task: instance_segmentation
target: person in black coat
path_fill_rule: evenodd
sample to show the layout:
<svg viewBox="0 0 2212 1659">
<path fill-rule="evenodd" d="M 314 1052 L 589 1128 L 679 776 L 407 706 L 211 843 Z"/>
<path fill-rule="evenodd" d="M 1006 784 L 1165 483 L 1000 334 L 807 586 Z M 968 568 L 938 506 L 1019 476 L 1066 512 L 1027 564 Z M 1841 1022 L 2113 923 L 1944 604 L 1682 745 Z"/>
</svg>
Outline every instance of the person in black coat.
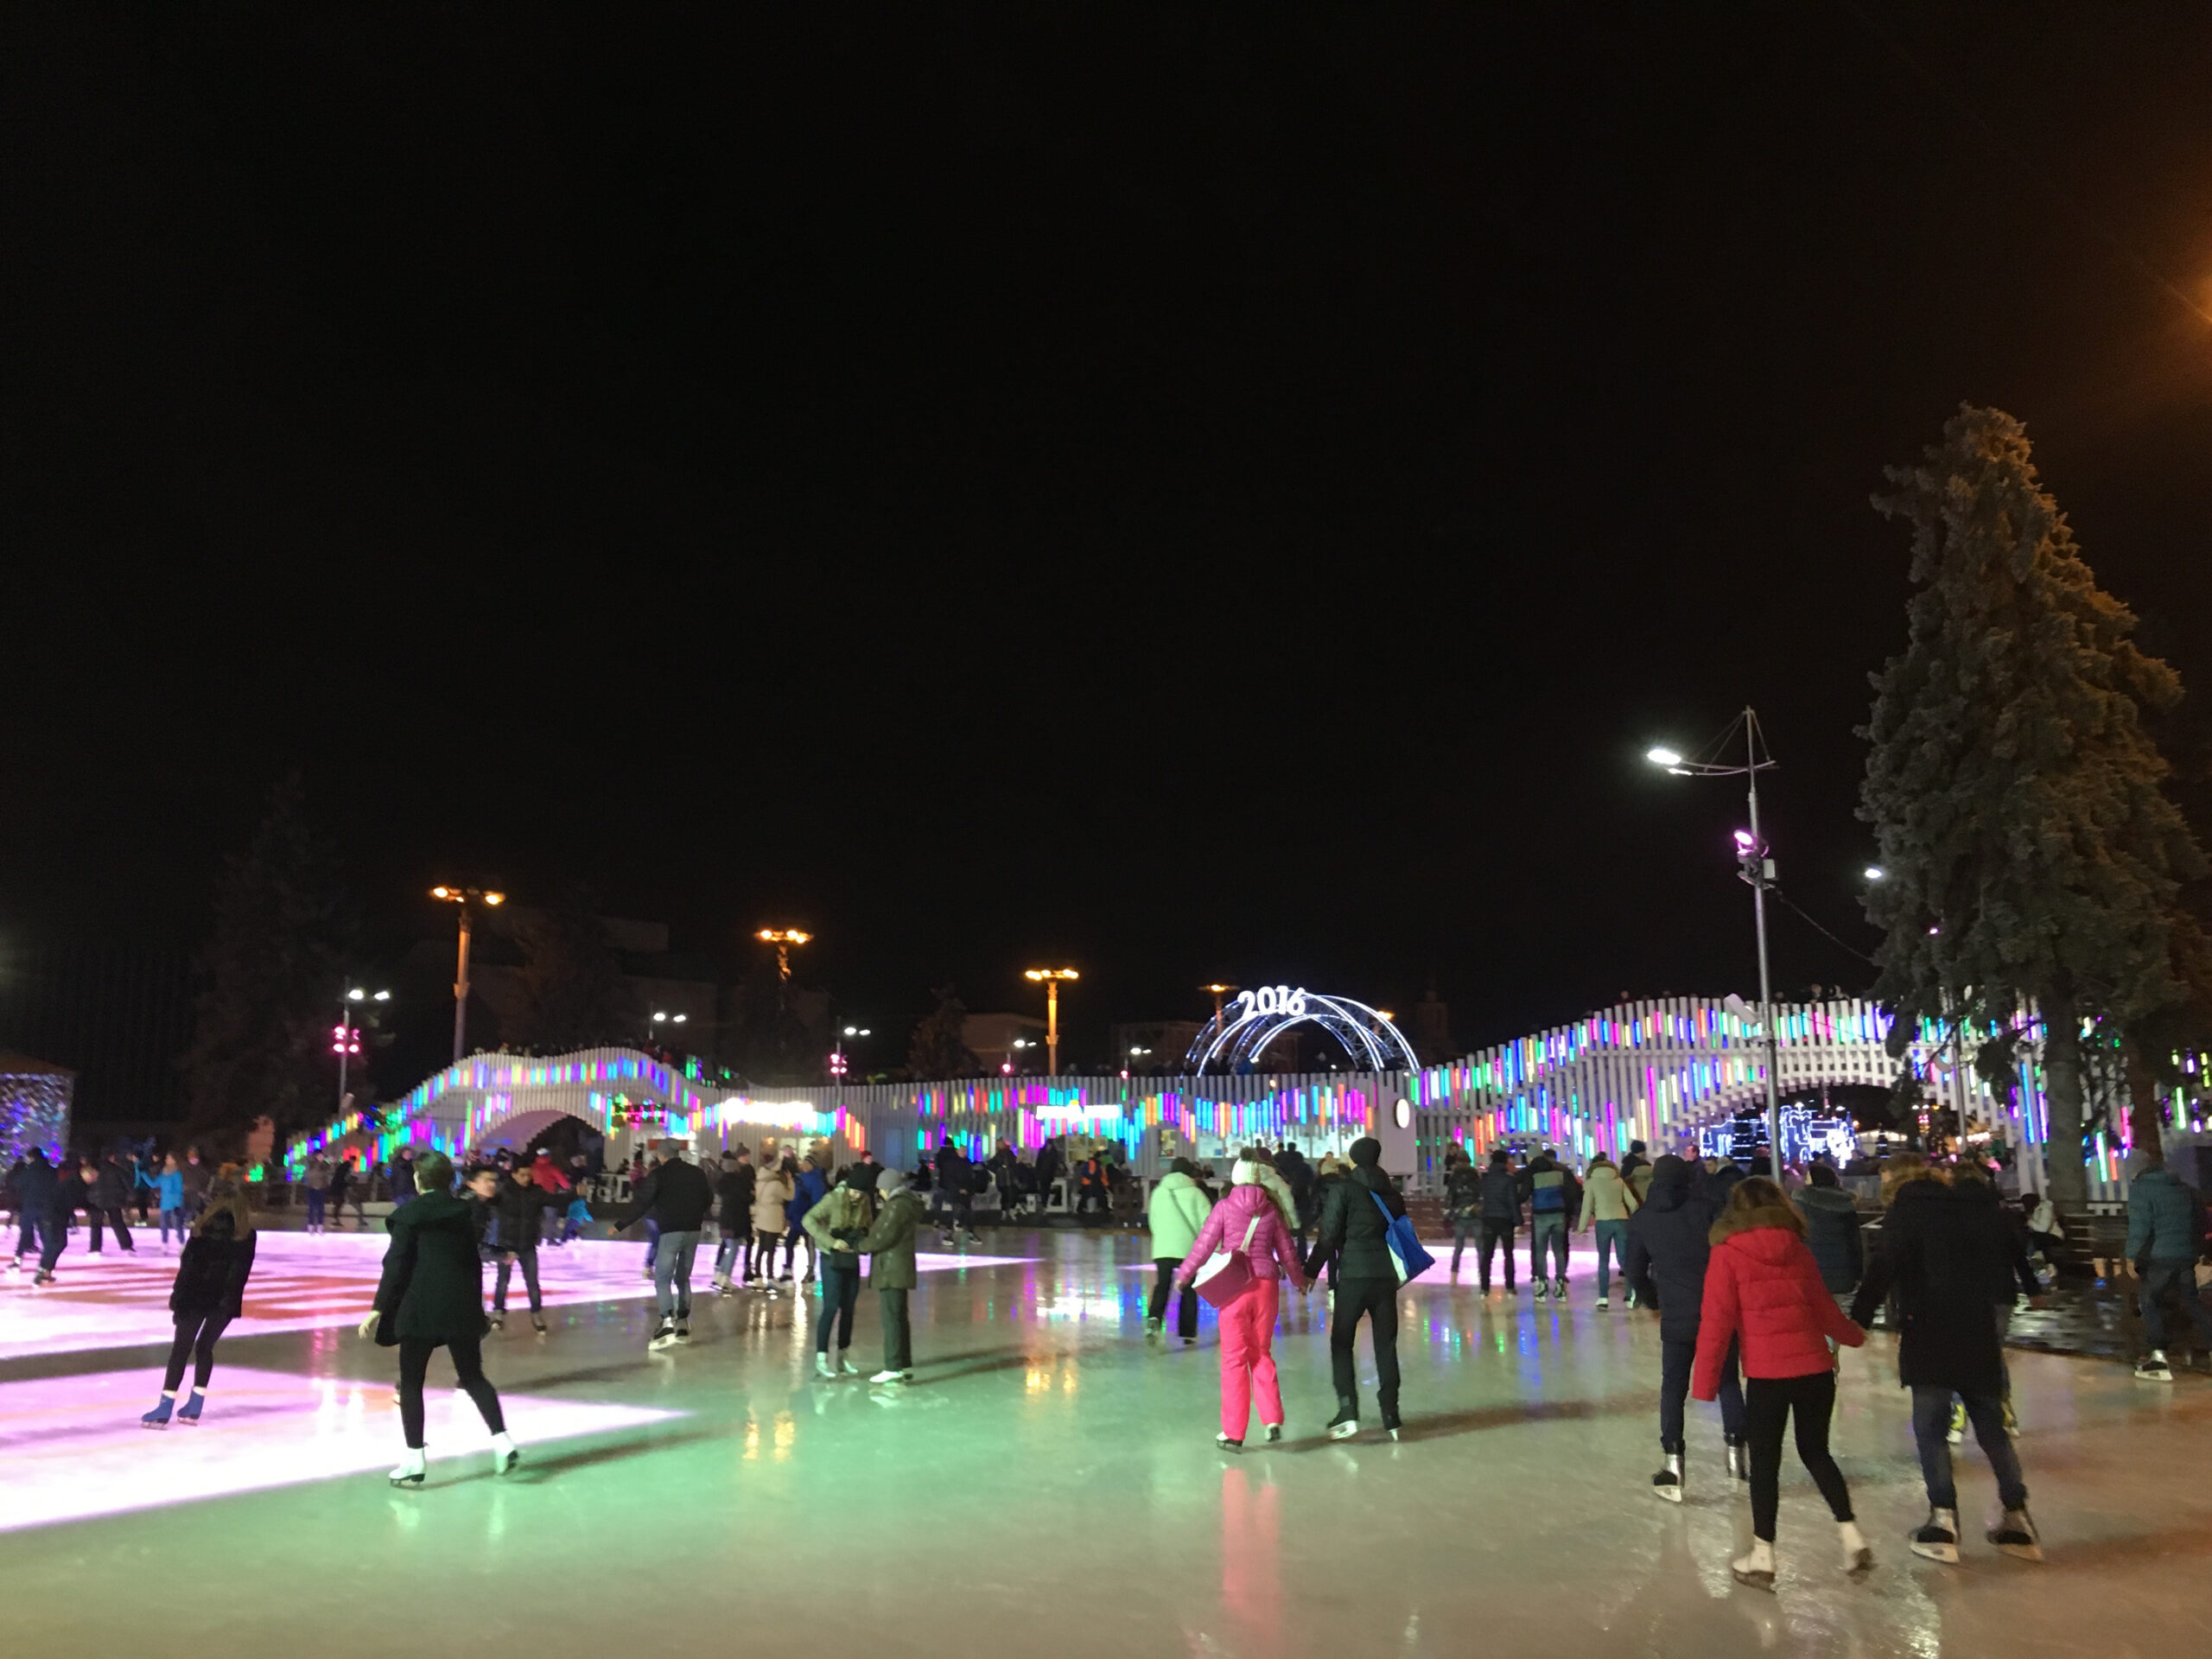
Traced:
<svg viewBox="0 0 2212 1659">
<path fill-rule="evenodd" d="M 1808 1185 L 1792 1195 L 1792 1201 L 1808 1223 L 1807 1240 L 1827 1290 L 1840 1298 L 1854 1291 L 1863 1273 L 1865 1255 L 1857 1206 L 1853 1198 L 1841 1188 L 1835 1171 L 1829 1165 L 1815 1162 L 1808 1172 Z"/>
<path fill-rule="evenodd" d="M 135 1248 L 126 1219 L 126 1210 L 131 1198 L 134 1182 L 132 1173 L 112 1153 L 98 1164 L 87 1193 L 86 1210 L 91 1226 L 91 1237 L 87 1255 L 103 1255 L 103 1224 L 113 1230 L 119 1249 L 125 1254 L 135 1254 Z"/>
<path fill-rule="evenodd" d="M 1629 1218 L 1624 1271 L 1643 1306 L 1658 1309 L 1662 1358 L 1660 1422 L 1664 1467 L 1651 1478 L 1656 1495 L 1670 1502 L 1683 1501 L 1684 1414 L 1700 1334 L 1706 1272 L 1710 1252 L 1709 1231 L 1722 1205 L 1701 1191 L 1688 1162 L 1669 1154 L 1657 1160 L 1643 1205 Z M 1738 1344 L 1732 1343 L 1723 1363 L 1719 1392 L 1730 1475 L 1748 1480 L 1744 1396 L 1738 1376 Z"/>
<path fill-rule="evenodd" d="M 236 1179 L 219 1179 L 210 1186 L 207 1205 L 194 1223 L 182 1252 L 169 1303 L 176 1330 L 158 1403 L 140 1420 L 149 1429 L 165 1429 L 173 1420 L 189 1426 L 199 1422 L 210 1385 L 215 1345 L 229 1323 L 241 1314 L 243 1292 L 254 1264 L 256 1239 L 250 1205 L 243 1186 Z M 175 1402 L 188 1360 L 193 1366 L 194 1389 L 181 1408 Z"/>
<path fill-rule="evenodd" d="M 1404 1205 L 1389 1177 L 1380 1169 L 1381 1143 L 1373 1137 L 1362 1137 L 1351 1147 L 1351 1172 L 1325 1194 L 1316 1247 L 1316 1255 L 1336 1260 L 1337 1293 L 1330 1321 L 1331 1355 L 1338 1409 L 1328 1427 L 1332 1439 L 1347 1439 L 1357 1433 L 1358 1404 L 1355 1345 L 1357 1324 L 1363 1314 L 1370 1319 L 1382 1426 L 1395 1440 L 1400 1430 L 1399 1401 L 1401 1376 L 1395 1347 L 1398 1281 L 1396 1265 L 1386 1243 L 1390 1221 L 1406 1213 Z"/>
<path fill-rule="evenodd" d="M 503 1329 L 508 1287 L 512 1272 L 518 1267 L 527 1292 L 533 1328 L 539 1335 L 546 1332 L 537 1255 L 546 1209 L 560 1206 L 559 1195 L 536 1184 L 531 1166 L 518 1163 L 499 1178 L 491 1202 L 499 1224 L 494 1250 L 497 1263 L 491 1325 Z"/>
<path fill-rule="evenodd" d="M 1522 1218 L 1520 1179 L 1504 1147 L 1494 1147 L 1480 1179 L 1478 1266 L 1480 1288 L 1484 1296 L 1490 1293 L 1492 1253 L 1495 1249 L 1502 1258 L 1503 1288 L 1509 1297 L 1515 1294 L 1514 1238 Z"/>
<path fill-rule="evenodd" d="M 1899 1382 L 1911 1390 L 1914 1433 L 1931 1508 L 1930 1518 L 1908 1541 L 1914 1553 L 1946 1563 L 1958 1560 L 1957 1500 L 1948 1433 L 1955 1392 L 1997 1478 L 2005 1520 L 1986 1535 L 1999 1549 L 2028 1559 L 2042 1559 L 2016 1450 L 2003 1418 L 2004 1365 L 1997 1287 L 2005 1286 L 2003 1315 L 2011 1313 L 2010 1276 L 2018 1272 L 2022 1289 L 2033 1297 L 2041 1289 L 2012 1239 L 1995 1194 L 1955 1189 L 1915 1154 L 1891 1160 L 1883 1174 L 1888 1210 L 1850 1313 L 1853 1321 L 1866 1327 L 1893 1289 L 1900 1314 Z"/>
<path fill-rule="evenodd" d="M 48 1249 L 57 1258 L 60 1251 L 60 1240 L 66 1237 L 66 1216 L 60 1221 L 53 1220 L 60 1180 L 42 1147 L 32 1147 L 10 1173 L 9 1183 L 12 1189 L 20 1235 L 12 1266 L 19 1271 L 27 1254 L 40 1262 L 41 1274 L 50 1274 L 51 1263 L 43 1259 Z"/>
<path fill-rule="evenodd" d="M 482 1371 L 480 1345 L 486 1330 L 479 1248 L 486 1224 L 485 1201 L 495 1190 L 496 1173 L 486 1169 L 471 1175 L 472 1197 L 451 1192 L 452 1164 L 444 1154 L 431 1150 L 412 1161 L 418 1197 L 392 1212 L 386 1223 L 391 1237 L 372 1311 L 360 1325 L 360 1335 L 399 1350 L 399 1396 L 406 1455 L 388 1478 L 394 1485 L 421 1486 L 426 1476 L 423 1391 L 430 1356 L 439 1346 L 448 1349 L 460 1387 L 467 1392 L 492 1433 L 496 1473 L 512 1470 L 520 1457 L 506 1429 L 498 1394 Z"/>
</svg>

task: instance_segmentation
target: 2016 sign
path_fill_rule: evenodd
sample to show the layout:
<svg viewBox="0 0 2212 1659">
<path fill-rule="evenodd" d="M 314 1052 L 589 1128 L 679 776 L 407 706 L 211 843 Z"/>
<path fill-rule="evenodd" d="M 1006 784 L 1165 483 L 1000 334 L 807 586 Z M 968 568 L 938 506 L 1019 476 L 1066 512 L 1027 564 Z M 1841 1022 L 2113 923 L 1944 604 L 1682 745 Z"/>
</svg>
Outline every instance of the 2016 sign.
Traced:
<svg viewBox="0 0 2212 1659">
<path fill-rule="evenodd" d="M 1243 991 L 1235 1001 L 1244 1015 L 1278 1016 L 1303 1019 L 1307 1014 L 1306 994 L 1303 988 L 1294 988 L 1285 984 Z"/>
</svg>

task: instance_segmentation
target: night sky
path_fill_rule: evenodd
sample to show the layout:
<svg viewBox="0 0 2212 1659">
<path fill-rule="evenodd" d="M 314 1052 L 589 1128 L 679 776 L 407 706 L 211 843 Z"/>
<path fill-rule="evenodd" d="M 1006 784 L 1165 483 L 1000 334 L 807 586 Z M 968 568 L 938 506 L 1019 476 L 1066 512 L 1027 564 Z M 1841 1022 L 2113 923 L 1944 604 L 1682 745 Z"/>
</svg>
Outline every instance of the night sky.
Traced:
<svg viewBox="0 0 2212 1659">
<path fill-rule="evenodd" d="M 817 929 L 802 971 L 853 1014 L 902 1031 L 947 980 L 976 1007 L 1028 1006 L 1024 966 L 1073 963 L 1075 1048 L 1102 1046 L 1105 1020 L 1197 1015 L 1202 979 L 1300 982 L 1395 1006 L 1434 983 L 1470 1046 L 1637 995 L 1755 989 L 1748 902 L 1727 855 L 1736 788 L 1662 777 L 1639 758 L 1655 740 L 1691 749 L 1753 702 L 1781 760 L 1766 804 L 1786 890 L 1855 945 L 1865 676 L 1903 643 L 1906 536 L 1866 501 L 1966 398 L 2020 416 L 2099 575 L 2200 693 L 2211 678 L 2212 8 L 1811 3 L 1802 7 L 977 7 L 709 9 L 657 27 L 628 9 L 14 6 L 6 57 L 4 491 L 9 648 L 0 655 L 0 923 L 11 935 L 196 941 L 219 865 L 294 767 L 390 944 L 449 927 L 422 889 L 458 877 L 531 894 L 581 878 L 618 914 L 669 919 L 683 947 L 724 952 L 764 921 Z M 1871 970 L 1784 913 L 1775 923 L 1777 982 L 1865 984 Z M 2202 834 L 2207 725 L 2191 708 L 2167 732 Z"/>
</svg>

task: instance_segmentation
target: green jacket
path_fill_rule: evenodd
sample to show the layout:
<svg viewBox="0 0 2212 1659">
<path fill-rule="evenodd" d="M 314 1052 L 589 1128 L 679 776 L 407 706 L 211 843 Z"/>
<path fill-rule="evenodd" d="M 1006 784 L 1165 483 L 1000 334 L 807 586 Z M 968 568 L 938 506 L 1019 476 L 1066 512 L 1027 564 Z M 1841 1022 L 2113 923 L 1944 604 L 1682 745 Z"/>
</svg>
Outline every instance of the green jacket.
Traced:
<svg viewBox="0 0 2212 1659">
<path fill-rule="evenodd" d="M 2203 1245 L 2198 1232 L 2198 1210 L 2196 1192 L 2161 1165 L 2133 1177 L 2129 1189 L 2127 1256 L 2131 1262 L 2195 1260 Z"/>
<path fill-rule="evenodd" d="M 802 1225 L 833 1266 L 847 1270 L 857 1268 L 858 1259 L 853 1249 L 854 1234 L 866 1235 L 873 1221 L 873 1201 L 868 1196 L 846 1185 L 833 1189 L 810 1208 L 802 1218 Z M 842 1231 L 847 1236 L 842 1239 L 836 1236 Z"/>
<path fill-rule="evenodd" d="M 925 1212 L 923 1200 L 909 1188 L 902 1187 L 884 1203 L 866 1237 L 855 1248 L 858 1253 L 871 1255 L 869 1283 L 878 1289 L 912 1289 L 918 1283 L 915 1243 L 918 1228 Z"/>
</svg>

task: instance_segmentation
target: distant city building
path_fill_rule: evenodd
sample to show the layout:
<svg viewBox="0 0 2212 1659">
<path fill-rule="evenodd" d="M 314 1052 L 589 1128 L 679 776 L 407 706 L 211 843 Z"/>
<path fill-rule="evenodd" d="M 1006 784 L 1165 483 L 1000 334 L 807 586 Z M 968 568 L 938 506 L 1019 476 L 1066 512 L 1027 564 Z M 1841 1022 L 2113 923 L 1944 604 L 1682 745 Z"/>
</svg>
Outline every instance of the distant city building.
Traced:
<svg viewBox="0 0 2212 1659">
<path fill-rule="evenodd" d="M 1015 1073 L 1044 1073 L 1047 1069 L 1046 1020 L 1029 1014 L 1005 1013 L 970 1013 L 963 1019 L 962 1041 L 980 1059 L 985 1075 L 999 1073 L 1011 1058 Z"/>
<path fill-rule="evenodd" d="M 1180 1074 L 1188 1053 L 1205 1026 L 1205 1021 L 1173 1020 L 1119 1023 L 1110 1027 L 1111 1058 L 1115 1069 L 1127 1068 L 1134 1073 Z M 1135 1049 L 1147 1051 L 1140 1055 L 1131 1055 Z"/>
</svg>

